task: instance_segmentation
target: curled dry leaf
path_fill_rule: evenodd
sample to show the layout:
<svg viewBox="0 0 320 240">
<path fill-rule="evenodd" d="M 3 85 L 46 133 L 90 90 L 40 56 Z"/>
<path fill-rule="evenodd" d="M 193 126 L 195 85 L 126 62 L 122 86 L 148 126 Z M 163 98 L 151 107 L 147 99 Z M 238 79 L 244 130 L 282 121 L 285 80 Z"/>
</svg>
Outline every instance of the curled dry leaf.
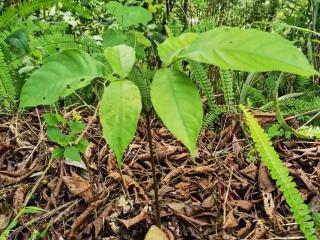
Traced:
<svg viewBox="0 0 320 240">
<path fill-rule="evenodd" d="M 253 205 L 252 201 L 248 200 L 238 200 L 240 201 L 235 201 L 235 204 L 241 208 L 242 209 L 246 211 L 250 211 L 252 209 Z"/>
<path fill-rule="evenodd" d="M 205 199 L 202 203 L 202 207 L 207 208 L 213 208 L 216 204 L 216 200 L 213 195 L 211 195 Z"/>
<path fill-rule="evenodd" d="M 77 173 L 72 172 L 71 175 L 73 176 L 64 176 L 62 177 L 63 181 L 73 196 L 78 196 L 78 195 L 83 199 L 84 199 L 86 203 L 89 203 L 93 201 L 94 197 L 93 190 L 91 184 L 85 179 L 76 174 Z"/>
<path fill-rule="evenodd" d="M 14 196 L 13 201 L 14 210 L 17 212 L 18 212 L 22 205 L 24 201 L 25 195 L 27 188 L 26 190 L 26 186 L 22 185 L 20 185 L 15 192 Z"/>
<path fill-rule="evenodd" d="M 143 221 L 149 217 L 149 214 L 148 213 L 144 208 L 138 215 L 130 219 L 122 220 L 124 219 L 119 219 L 120 222 L 128 229 L 132 226 L 142 221 Z"/>
<path fill-rule="evenodd" d="M 143 200 L 148 201 L 149 199 L 144 190 L 138 183 L 129 176 L 127 175 L 123 175 L 123 181 L 125 185 L 124 187 L 128 189 L 128 188 L 132 186 L 137 190 L 139 194 L 142 198 Z M 121 175 L 118 173 L 112 171 L 109 175 L 109 177 L 110 177 L 117 180 L 121 180 Z"/>
<path fill-rule="evenodd" d="M 228 229 L 230 228 L 234 228 L 238 226 L 238 221 L 234 216 L 233 211 L 230 211 L 226 217 L 226 220 L 224 225 L 223 228 Z"/>
<path fill-rule="evenodd" d="M 262 192 L 263 199 L 265 211 L 271 220 L 273 220 L 275 216 L 275 205 L 272 195 L 272 193 L 263 191 Z"/>
<path fill-rule="evenodd" d="M 258 181 L 260 188 L 261 189 L 267 192 L 272 192 L 274 190 L 274 186 L 269 176 L 268 171 L 261 163 L 260 165 L 258 175 Z"/>
<path fill-rule="evenodd" d="M 169 240 L 169 239 L 164 231 L 163 231 L 159 228 L 157 226 L 153 225 L 154 226 L 151 226 L 146 235 L 144 240 Z"/>
</svg>

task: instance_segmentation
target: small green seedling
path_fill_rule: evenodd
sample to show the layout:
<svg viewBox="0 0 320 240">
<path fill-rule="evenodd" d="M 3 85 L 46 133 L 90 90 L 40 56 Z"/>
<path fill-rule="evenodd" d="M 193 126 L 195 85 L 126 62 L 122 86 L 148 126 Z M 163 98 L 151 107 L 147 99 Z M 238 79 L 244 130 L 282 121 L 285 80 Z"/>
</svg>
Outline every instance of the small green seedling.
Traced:
<svg viewBox="0 0 320 240">
<path fill-rule="evenodd" d="M 50 140 L 58 145 L 53 149 L 52 154 L 52 159 L 58 159 L 63 157 L 67 159 L 67 164 L 74 165 L 79 167 L 84 166 L 82 161 L 81 154 L 84 154 L 86 149 L 89 144 L 88 139 L 80 137 L 85 128 L 85 124 L 80 120 L 76 118 L 66 121 L 60 114 L 48 113 L 44 114 L 44 119 L 47 126 L 47 135 Z"/>
</svg>

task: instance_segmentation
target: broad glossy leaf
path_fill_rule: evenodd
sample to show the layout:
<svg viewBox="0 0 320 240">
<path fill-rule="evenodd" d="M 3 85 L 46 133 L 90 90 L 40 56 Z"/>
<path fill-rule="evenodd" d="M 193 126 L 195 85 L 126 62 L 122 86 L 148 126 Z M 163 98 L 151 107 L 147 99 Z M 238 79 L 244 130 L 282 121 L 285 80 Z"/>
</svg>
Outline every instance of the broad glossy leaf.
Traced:
<svg viewBox="0 0 320 240">
<path fill-rule="evenodd" d="M 155 74 L 151 87 L 151 99 L 156 112 L 169 130 L 188 148 L 194 160 L 197 141 L 201 129 L 203 113 L 201 98 L 196 88 L 191 81 L 183 72 L 177 70 L 163 69 L 159 69 Z"/>
<path fill-rule="evenodd" d="M 107 71 L 105 67 L 102 63 L 97 61 L 87 53 L 80 50 L 73 49 L 69 49 L 48 58 L 44 65 L 34 72 L 26 82 L 22 89 L 20 100 L 20 108 L 41 105 L 49 105 L 54 103 L 61 97 L 68 96 L 78 89 L 87 86 L 94 78 L 107 76 Z"/>
<path fill-rule="evenodd" d="M 161 60 L 165 66 L 169 65 L 178 58 L 179 58 L 180 53 L 192 43 L 198 36 L 198 34 L 194 33 L 186 33 L 182 34 L 178 37 L 171 37 L 167 38 L 164 42 L 158 45 L 158 52 Z"/>
<path fill-rule="evenodd" d="M 142 107 L 140 93 L 138 87 L 130 81 L 126 80 L 119 81 L 114 81 L 106 88 L 101 101 L 99 112 L 100 120 L 103 127 L 103 135 L 109 145 L 115 154 L 120 168 L 122 167 L 122 157 L 124 152 L 134 137 Z"/>
<path fill-rule="evenodd" d="M 279 35 L 275 33 L 268 33 L 253 29 L 242 29 L 230 27 L 219 27 L 202 34 L 186 49 L 181 53 L 181 57 L 185 57 L 193 60 L 210 64 L 216 65 L 224 69 L 230 69 L 253 72 L 274 71 L 280 71 L 292 73 L 304 76 L 319 74 L 310 64 L 301 51 L 290 42 Z"/>
<path fill-rule="evenodd" d="M 110 47 L 106 48 L 104 52 L 106 58 L 108 62 L 111 66 L 114 72 L 120 76 L 121 78 L 125 78 L 128 75 L 132 68 L 134 64 L 135 60 L 135 52 L 133 48 L 126 45 L 117 45 L 119 46 Z"/>
</svg>

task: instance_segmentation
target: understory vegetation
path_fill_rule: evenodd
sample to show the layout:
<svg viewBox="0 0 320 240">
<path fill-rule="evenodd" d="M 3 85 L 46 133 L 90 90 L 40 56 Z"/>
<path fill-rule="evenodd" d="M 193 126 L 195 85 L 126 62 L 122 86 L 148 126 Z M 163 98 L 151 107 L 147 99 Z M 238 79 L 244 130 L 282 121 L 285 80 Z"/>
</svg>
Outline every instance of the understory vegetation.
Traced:
<svg viewBox="0 0 320 240">
<path fill-rule="evenodd" d="M 0 6 L 0 239 L 141 239 L 150 240 L 195 239 L 320 239 L 320 75 L 319 70 L 320 2 L 316 0 L 287 1 L 279 0 L 176 0 L 123 0 L 119 1 L 97 0 L 1 0 Z"/>
</svg>

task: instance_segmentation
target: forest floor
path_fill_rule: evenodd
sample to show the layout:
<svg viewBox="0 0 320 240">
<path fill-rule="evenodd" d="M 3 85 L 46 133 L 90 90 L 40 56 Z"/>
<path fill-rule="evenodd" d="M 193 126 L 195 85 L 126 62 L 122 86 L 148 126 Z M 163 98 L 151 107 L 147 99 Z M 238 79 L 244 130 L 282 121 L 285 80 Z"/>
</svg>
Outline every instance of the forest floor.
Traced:
<svg viewBox="0 0 320 240">
<path fill-rule="evenodd" d="M 103 139 L 98 119 L 94 119 L 86 135 L 90 145 L 84 157 L 87 170 L 65 164 L 65 160 L 54 160 L 41 181 L 36 182 L 44 172 L 49 163 L 51 143 L 45 138 L 45 127 L 41 120 L 41 110 L 18 116 L 7 115 L 0 118 L 0 229 L 4 228 L 21 207 L 32 206 L 43 208 L 46 212 L 35 214 L 27 214 L 21 217 L 19 227 L 11 232 L 10 239 L 30 239 L 30 232 L 35 229 L 42 230 L 50 226 L 47 239 L 130 239 L 143 240 L 148 228 L 154 224 L 152 176 L 146 135 L 145 121 L 141 119 L 135 139 L 125 155 L 122 182 L 114 157 Z M 206 239 L 211 240 L 234 239 L 304 239 L 293 219 L 285 200 L 276 188 L 267 171 L 260 163 L 249 140 L 243 131 L 236 117 L 230 115 L 221 119 L 222 128 L 203 132 L 199 140 L 196 163 L 193 163 L 187 151 L 155 118 L 152 122 L 154 143 L 161 202 L 161 222 L 170 239 Z M 274 146 L 289 169 L 306 201 L 313 208 L 320 208 L 320 142 L 312 141 L 285 140 L 274 142 Z M 89 122 L 91 118 L 86 112 L 80 112 L 85 122 Z M 28 194 L 33 188 L 35 193 L 29 198 Z M 262 116 L 259 122 L 265 122 Z M 33 218 L 36 222 L 30 223 Z"/>
</svg>

